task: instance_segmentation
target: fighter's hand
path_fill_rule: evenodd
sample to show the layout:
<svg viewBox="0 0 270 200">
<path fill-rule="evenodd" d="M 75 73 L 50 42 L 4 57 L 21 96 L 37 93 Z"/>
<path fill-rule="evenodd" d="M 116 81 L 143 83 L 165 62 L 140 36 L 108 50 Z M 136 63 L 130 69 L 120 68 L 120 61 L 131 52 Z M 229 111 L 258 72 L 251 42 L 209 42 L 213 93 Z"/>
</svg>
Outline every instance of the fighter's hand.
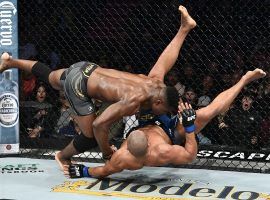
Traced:
<svg viewBox="0 0 270 200">
<path fill-rule="evenodd" d="M 182 123 L 184 127 L 186 132 L 189 133 L 190 133 L 194 132 L 196 127 L 195 127 L 194 123 L 196 118 L 196 113 L 195 111 L 190 104 L 186 103 L 180 103 L 178 107 L 179 113 L 182 117 Z"/>
<path fill-rule="evenodd" d="M 114 154 L 117 150 L 117 147 L 113 145 L 110 146 Z"/>
<path fill-rule="evenodd" d="M 64 174 L 70 178 L 79 178 L 88 177 L 92 177 L 89 173 L 88 169 L 90 168 L 88 167 L 87 167 L 81 164 L 72 164 L 70 165 L 64 165 Z"/>
<path fill-rule="evenodd" d="M 111 150 L 111 152 L 112 153 L 108 154 L 103 153 L 103 159 L 106 160 L 110 160 L 112 156 L 117 150 L 117 148 L 113 145 L 110 146 Z"/>
</svg>

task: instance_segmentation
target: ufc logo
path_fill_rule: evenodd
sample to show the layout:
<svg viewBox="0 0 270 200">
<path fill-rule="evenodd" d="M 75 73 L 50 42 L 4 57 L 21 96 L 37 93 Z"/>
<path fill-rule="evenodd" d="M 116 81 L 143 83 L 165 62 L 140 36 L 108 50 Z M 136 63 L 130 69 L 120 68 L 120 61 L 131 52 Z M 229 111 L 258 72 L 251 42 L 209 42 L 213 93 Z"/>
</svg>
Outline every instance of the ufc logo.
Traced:
<svg viewBox="0 0 270 200">
<path fill-rule="evenodd" d="M 75 167 L 76 176 L 78 176 L 79 178 L 80 174 L 80 168 L 79 167 Z"/>
<path fill-rule="evenodd" d="M 195 115 L 192 116 L 187 118 L 187 121 L 190 121 L 195 120 L 196 115 L 195 117 Z"/>
<path fill-rule="evenodd" d="M 155 121 L 155 124 L 159 126 L 160 125 L 162 124 L 158 121 Z"/>
</svg>

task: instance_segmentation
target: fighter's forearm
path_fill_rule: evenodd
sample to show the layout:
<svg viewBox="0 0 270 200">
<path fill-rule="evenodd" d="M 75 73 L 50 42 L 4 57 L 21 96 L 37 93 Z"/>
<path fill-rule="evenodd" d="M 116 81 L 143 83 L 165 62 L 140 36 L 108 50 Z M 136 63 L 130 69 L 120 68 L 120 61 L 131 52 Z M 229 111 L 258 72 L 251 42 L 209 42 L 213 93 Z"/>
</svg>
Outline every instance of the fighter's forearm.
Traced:
<svg viewBox="0 0 270 200">
<path fill-rule="evenodd" d="M 96 178 L 102 178 L 107 176 L 115 172 L 115 170 L 106 163 L 104 166 L 92 167 L 88 167 L 81 164 L 73 164 L 64 167 L 64 174 L 69 175 L 70 178 L 81 178 L 85 177 Z"/>
<path fill-rule="evenodd" d="M 79 164 L 71 164 L 68 168 L 64 169 L 65 174 L 69 175 L 72 178 L 93 177 L 96 178 L 101 178 L 105 177 L 114 173 L 120 172 L 125 169 L 129 169 L 128 166 L 129 163 L 126 162 L 125 156 L 123 156 L 122 152 L 123 151 L 119 150 L 113 154 L 111 159 L 104 164 L 103 166 L 93 167 L 87 167 L 83 165 Z"/>
<path fill-rule="evenodd" d="M 198 149 L 197 145 L 197 141 L 196 141 L 194 132 L 192 133 L 187 133 L 186 136 L 185 150 L 195 159 L 197 154 Z"/>
<path fill-rule="evenodd" d="M 109 136 L 108 138 L 109 133 L 101 131 L 96 134 L 95 133 L 95 137 L 99 146 L 100 149 L 103 154 L 103 158 L 107 158 L 106 157 L 111 155 L 113 153 L 111 148 L 110 147 L 109 140 Z"/>
<path fill-rule="evenodd" d="M 102 166 L 100 166 L 92 168 L 90 168 L 88 169 L 88 173 L 93 177 L 98 178 L 102 178 L 112 174 L 112 172 L 111 172 L 106 169 L 106 165 Z"/>
<path fill-rule="evenodd" d="M 110 126 L 115 122 L 123 118 L 123 116 L 127 116 L 134 113 L 140 105 L 138 101 L 134 100 L 133 99 L 129 101 L 120 101 L 109 106 L 93 123 L 93 131 L 96 139 L 103 154 L 103 157 L 108 158 L 112 155 L 113 151 L 110 147 L 108 138 L 109 130 Z"/>
<path fill-rule="evenodd" d="M 92 168 L 88 171 L 91 176 L 96 177 L 100 177 L 98 178 L 105 177 L 114 173 L 120 172 L 125 169 L 126 165 L 125 158 L 122 154 L 121 151 L 118 150 L 116 153 L 114 153 L 111 159 L 105 163 L 105 165 Z"/>
<path fill-rule="evenodd" d="M 101 151 L 102 151 L 103 155 L 103 156 L 107 156 L 112 154 L 112 149 L 110 147 L 108 135 L 108 133 L 107 129 L 102 128 L 102 129 L 93 128 L 94 132 L 94 135 Z"/>
</svg>

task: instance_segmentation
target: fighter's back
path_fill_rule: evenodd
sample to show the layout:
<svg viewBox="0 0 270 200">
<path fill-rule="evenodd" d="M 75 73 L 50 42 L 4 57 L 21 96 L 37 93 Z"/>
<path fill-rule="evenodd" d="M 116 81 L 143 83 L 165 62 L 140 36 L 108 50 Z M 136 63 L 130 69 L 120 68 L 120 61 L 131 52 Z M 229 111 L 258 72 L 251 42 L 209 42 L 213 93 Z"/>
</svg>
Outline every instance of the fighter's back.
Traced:
<svg viewBox="0 0 270 200">
<path fill-rule="evenodd" d="M 152 126 L 148 126 L 142 129 L 147 136 L 148 138 L 149 145 L 148 150 L 145 161 L 144 165 L 147 166 L 158 166 L 163 164 L 160 159 L 162 157 L 161 153 L 162 155 L 164 153 L 161 147 L 164 145 L 172 145 L 172 143 L 169 137 L 168 136 L 161 127 L 154 125 L 150 125 Z"/>
<path fill-rule="evenodd" d="M 116 102 L 121 100 L 124 101 L 129 99 L 134 98 L 140 102 L 147 101 L 154 93 L 158 92 L 162 88 L 166 86 L 159 80 L 147 77 L 147 76 L 139 74 L 133 74 L 112 69 L 106 69 L 99 67 L 91 74 L 88 80 L 87 87 L 88 89 L 88 93 L 90 97 L 99 99 L 104 101 L 111 102 Z"/>
</svg>

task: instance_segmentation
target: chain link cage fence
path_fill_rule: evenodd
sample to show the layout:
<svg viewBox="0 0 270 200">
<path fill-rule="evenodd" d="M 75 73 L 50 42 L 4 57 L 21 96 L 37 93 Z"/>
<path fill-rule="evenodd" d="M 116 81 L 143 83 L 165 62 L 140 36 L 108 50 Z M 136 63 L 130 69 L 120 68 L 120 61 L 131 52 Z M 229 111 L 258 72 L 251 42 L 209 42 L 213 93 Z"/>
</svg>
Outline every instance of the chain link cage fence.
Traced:
<svg viewBox="0 0 270 200">
<path fill-rule="evenodd" d="M 269 73 L 270 49 L 269 33 L 270 19 L 270 2 L 266 0 L 214 0 L 182 1 L 169 0 L 165 1 L 147 0 L 98 0 L 62 1 L 28 0 L 19 2 L 19 32 L 20 58 L 38 60 L 46 63 L 53 69 L 68 67 L 75 62 L 86 60 L 111 68 L 130 72 L 147 74 L 156 61 L 163 50 L 177 32 L 180 22 L 180 15 L 177 8 L 181 4 L 186 6 L 190 14 L 197 22 L 197 26 L 186 39 L 177 62 L 172 70 L 166 77 L 166 84 L 173 85 L 179 89 L 179 93 L 197 108 L 206 106 L 221 92 L 235 84 L 246 71 L 261 68 Z M 269 172 L 270 149 L 269 108 L 270 80 L 269 76 L 250 85 L 243 90 L 229 110 L 212 120 L 197 136 L 199 147 L 198 158 L 187 167 L 232 170 L 246 170 L 256 172 Z M 56 150 L 63 149 L 71 140 L 74 135 L 81 133 L 67 107 L 63 94 L 42 83 L 30 74 L 21 71 L 20 78 L 20 99 L 21 103 L 20 114 L 20 125 L 21 155 L 30 157 L 47 158 L 52 158 Z M 133 123 L 132 118 L 122 120 L 112 126 L 110 132 L 110 140 L 114 143 L 121 143 L 121 137 L 129 125 Z M 76 159 L 102 161 L 98 148 L 91 151 L 78 155 Z M 37 94 L 41 87 L 46 91 L 45 102 L 41 105 L 35 103 Z M 29 134 L 29 129 L 42 125 L 43 131 Z M 33 120 L 39 112 L 46 112 L 45 117 L 40 121 Z M 97 103 L 100 113 L 109 105 Z"/>
</svg>

